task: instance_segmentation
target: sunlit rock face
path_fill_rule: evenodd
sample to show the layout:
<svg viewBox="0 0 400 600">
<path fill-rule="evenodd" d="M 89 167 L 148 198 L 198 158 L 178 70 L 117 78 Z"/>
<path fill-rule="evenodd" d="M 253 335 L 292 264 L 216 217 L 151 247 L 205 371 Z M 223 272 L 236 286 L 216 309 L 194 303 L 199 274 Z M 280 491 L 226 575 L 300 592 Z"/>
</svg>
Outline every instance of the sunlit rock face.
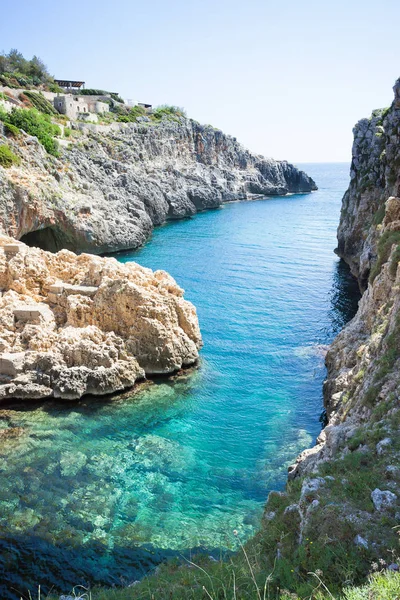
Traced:
<svg viewBox="0 0 400 600">
<path fill-rule="evenodd" d="M 122 265 L 112 258 L 102 258 L 85 254 L 78 256 L 66 250 L 55 254 L 29 247 L 10 238 L 0 237 L 0 286 L 2 293 L 0 304 L 0 398 L 34 398 L 55 397 L 69 399 L 79 398 L 85 394 L 107 394 L 133 386 L 136 380 L 148 374 L 169 373 L 196 362 L 201 344 L 201 337 L 195 307 L 183 298 L 183 291 L 167 273 L 143 268 L 134 263 Z"/>
<path fill-rule="evenodd" d="M 168 220 L 186 217 L 206 209 L 216 208 L 229 201 L 251 199 L 259 196 L 306 192 L 317 189 L 312 179 L 289 163 L 266 158 L 250 153 L 233 138 L 210 126 L 203 126 L 189 119 L 182 118 L 175 121 L 163 121 L 157 125 L 149 122 L 114 124 L 113 130 L 99 126 L 95 131 L 87 130 L 67 148 L 61 146 L 59 159 L 48 155 L 36 139 L 22 134 L 17 138 L 3 139 L 21 159 L 20 166 L 7 169 L 0 168 L 0 230 L 33 246 L 52 251 L 66 249 L 97 254 L 138 247 L 146 241 L 154 227 Z"/>
<path fill-rule="evenodd" d="M 400 78 L 393 88 L 395 97 L 390 107 L 373 111 L 371 117 L 360 120 L 353 129 L 354 139 L 352 151 L 351 178 L 349 187 L 343 199 L 341 216 L 338 232 L 338 253 L 350 266 L 353 273 L 359 280 L 361 289 L 366 289 L 370 272 L 376 260 L 378 252 L 377 246 L 380 236 L 382 223 L 385 213 L 385 203 L 389 197 L 400 197 Z"/>
</svg>

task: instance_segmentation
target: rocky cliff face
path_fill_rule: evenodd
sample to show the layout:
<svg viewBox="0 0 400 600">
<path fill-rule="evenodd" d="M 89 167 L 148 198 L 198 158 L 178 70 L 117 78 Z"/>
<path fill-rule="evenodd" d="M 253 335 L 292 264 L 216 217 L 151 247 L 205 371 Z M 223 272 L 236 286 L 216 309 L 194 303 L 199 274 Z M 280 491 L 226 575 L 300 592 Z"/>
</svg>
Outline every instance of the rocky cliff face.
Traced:
<svg viewBox="0 0 400 600">
<path fill-rule="evenodd" d="M 395 98 L 390 108 L 379 110 L 375 110 L 369 119 L 361 119 L 354 128 L 354 142 L 352 151 L 351 180 L 349 188 L 344 197 L 338 234 L 338 254 L 349 264 L 354 275 L 358 278 L 362 289 L 366 288 L 371 269 L 377 258 L 377 243 L 380 236 L 380 226 L 384 216 L 386 201 L 390 196 L 400 196 L 400 79 L 394 86 Z"/>
<path fill-rule="evenodd" d="M 202 126 L 191 120 L 181 118 L 178 122 L 165 120 L 158 124 L 144 122 L 136 124 L 114 124 L 114 129 L 88 126 L 80 138 L 62 149 L 59 160 L 47 155 L 36 139 L 24 135 L 16 139 L 11 137 L 6 141 L 22 159 L 20 166 L 7 169 L 0 168 L 0 226 L 5 234 L 52 251 L 63 249 L 100 253 L 138 247 L 147 239 L 154 227 L 168 220 L 192 215 L 201 210 L 219 207 L 223 202 L 251 198 L 261 195 L 281 195 L 297 192 L 309 192 L 316 189 L 315 183 L 303 172 L 286 162 L 279 162 L 252 154 L 241 146 L 235 139 L 209 126 Z"/>
<path fill-rule="evenodd" d="M 335 339 L 328 352 L 326 360 L 328 375 L 324 388 L 324 398 L 328 423 L 321 433 L 314 447 L 303 452 L 289 469 L 289 483 L 285 493 L 271 495 L 267 505 L 266 518 L 267 528 L 278 529 L 281 541 L 280 553 L 284 558 L 302 551 L 309 570 L 313 567 L 313 550 L 326 561 L 331 573 L 341 573 L 340 561 L 351 563 L 353 581 L 369 572 L 372 560 L 383 565 L 393 562 L 393 556 L 398 556 L 398 542 L 396 532 L 400 519 L 400 231 L 400 79 L 395 86 L 395 100 L 388 110 L 374 112 L 371 118 L 360 121 L 355 127 L 350 186 L 344 197 L 338 235 L 338 252 L 348 263 L 364 291 L 356 316 Z"/>
<path fill-rule="evenodd" d="M 134 263 L 123 265 L 112 258 L 102 258 L 84 254 L 78 256 L 66 250 L 55 254 L 32 248 L 2 235 L 0 244 L 0 399 L 17 397 L 27 399 L 53 397 L 65 399 L 76 399 L 87 393 L 107 394 L 130 387 L 146 374 L 169 373 L 196 362 L 201 344 L 201 337 L 195 308 L 183 298 L 183 291 L 168 274 L 162 271 L 153 272 Z"/>
</svg>

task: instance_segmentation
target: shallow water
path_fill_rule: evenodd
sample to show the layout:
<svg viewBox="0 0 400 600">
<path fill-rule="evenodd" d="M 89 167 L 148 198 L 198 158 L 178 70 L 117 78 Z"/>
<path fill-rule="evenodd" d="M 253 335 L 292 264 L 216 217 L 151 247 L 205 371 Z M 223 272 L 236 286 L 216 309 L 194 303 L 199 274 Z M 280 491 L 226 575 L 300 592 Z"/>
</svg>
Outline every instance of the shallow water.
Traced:
<svg viewBox="0 0 400 600">
<path fill-rule="evenodd" d="M 348 182 L 348 164 L 303 166 L 320 187 L 317 193 L 233 204 L 158 228 L 148 244 L 139 251 L 117 255 L 120 261 L 135 260 L 145 266 L 169 271 L 186 291 L 186 298 L 196 304 L 204 340 L 200 368 L 171 381 L 159 380 L 135 392 L 113 400 L 86 399 L 79 403 L 63 405 L 52 403 L 11 407 L 0 426 L 24 427 L 19 438 L 3 438 L 0 454 L 0 590 L 2 598 L 20 598 L 12 587 L 22 592 L 40 582 L 46 591 L 53 584 L 67 593 L 72 585 L 95 581 L 105 584 L 129 582 L 170 553 L 183 552 L 199 546 L 210 550 L 234 549 L 236 528 L 244 540 L 257 530 L 268 490 L 284 486 L 286 469 L 298 452 L 310 445 L 320 430 L 324 347 L 355 312 L 358 296 L 356 284 L 333 253 L 341 199 Z"/>
</svg>

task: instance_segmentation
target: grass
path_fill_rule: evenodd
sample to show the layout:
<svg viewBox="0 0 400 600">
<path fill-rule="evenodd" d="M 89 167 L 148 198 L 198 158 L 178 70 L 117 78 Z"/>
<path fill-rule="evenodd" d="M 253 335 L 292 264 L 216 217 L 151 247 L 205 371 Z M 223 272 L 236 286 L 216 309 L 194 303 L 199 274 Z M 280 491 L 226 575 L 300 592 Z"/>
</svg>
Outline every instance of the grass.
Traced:
<svg viewBox="0 0 400 600">
<path fill-rule="evenodd" d="M 3 167 L 8 168 L 14 165 L 19 165 L 20 163 L 20 158 L 12 152 L 10 148 L 6 145 L 0 145 L 0 165 Z"/>
<path fill-rule="evenodd" d="M 181 571 L 187 571 L 187 585 L 182 585 L 182 575 L 180 585 L 171 588 L 169 579 L 166 587 L 161 586 L 165 579 L 160 578 L 160 587 L 154 588 L 146 579 L 134 586 L 125 588 L 99 589 L 88 590 L 84 587 L 78 586 L 71 591 L 71 597 L 87 600 L 217 600 L 301 600 L 305 598 L 287 590 L 271 591 L 268 576 L 261 588 L 251 574 L 249 566 L 244 574 L 231 569 L 229 573 L 229 581 L 225 579 L 225 573 L 221 573 L 219 563 L 210 574 L 199 564 L 192 563 L 181 567 Z M 400 573 L 383 569 L 382 571 L 370 574 L 366 583 L 361 586 L 346 586 L 340 595 L 332 593 L 324 582 L 323 575 L 320 571 L 308 573 L 314 585 L 306 600 L 364 600 L 400 600 Z M 248 590 L 243 594 L 243 575 L 252 581 Z M 45 600 L 39 589 L 37 600 Z M 56 600 L 55 596 L 46 596 L 47 600 Z M 34 600 L 31 595 L 28 600 Z"/>
</svg>

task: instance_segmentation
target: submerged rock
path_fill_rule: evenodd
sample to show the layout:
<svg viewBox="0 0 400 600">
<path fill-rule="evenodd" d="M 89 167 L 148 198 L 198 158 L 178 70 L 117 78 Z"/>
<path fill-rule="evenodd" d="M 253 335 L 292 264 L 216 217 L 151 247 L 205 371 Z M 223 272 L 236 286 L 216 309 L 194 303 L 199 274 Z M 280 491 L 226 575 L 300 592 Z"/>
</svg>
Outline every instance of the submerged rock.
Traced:
<svg viewBox="0 0 400 600">
<path fill-rule="evenodd" d="M 48 397 L 75 399 L 87 394 L 107 394 L 133 386 L 136 381 L 147 374 L 170 373 L 196 362 L 202 341 L 195 307 L 183 298 L 183 291 L 168 274 L 162 271 L 153 272 L 134 263 L 122 265 L 112 258 L 101 258 L 84 254 L 79 257 L 66 250 L 53 254 L 21 244 L 17 245 L 10 238 L 0 237 L 0 286 L 3 291 L 0 300 L 0 399 L 11 398 L 31 399 Z"/>
</svg>

